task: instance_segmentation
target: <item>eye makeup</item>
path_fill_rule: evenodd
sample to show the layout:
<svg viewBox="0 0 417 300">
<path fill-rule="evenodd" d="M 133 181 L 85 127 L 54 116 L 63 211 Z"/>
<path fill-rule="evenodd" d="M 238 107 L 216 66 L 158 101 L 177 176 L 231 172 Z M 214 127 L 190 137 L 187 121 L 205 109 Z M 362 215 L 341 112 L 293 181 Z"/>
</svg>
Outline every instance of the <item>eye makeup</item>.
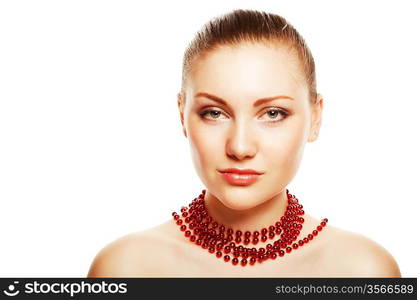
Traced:
<svg viewBox="0 0 417 300">
<path fill-rule="evenodd" d="M 270 108 L 266 110 L 264 114 L 268 114 L 272 112 L 276 115 L 272 115 L 274 116 L 282 116 L 279 118 L 272 118 L 266 122 L 273 123 L 281 122 L 289 116 L 289 112 L 281 108 L 277 107 L 270 107 Z M 202 110 L 199 114 L 202 119 L 212 121 L 221 120 L 218 116 L 222 115 L 223 113 L 221 110 L 212 108 L 207 108 Z M 213 118 L 207 118 L 207 116 L 211 116 Z"/>
</svg>

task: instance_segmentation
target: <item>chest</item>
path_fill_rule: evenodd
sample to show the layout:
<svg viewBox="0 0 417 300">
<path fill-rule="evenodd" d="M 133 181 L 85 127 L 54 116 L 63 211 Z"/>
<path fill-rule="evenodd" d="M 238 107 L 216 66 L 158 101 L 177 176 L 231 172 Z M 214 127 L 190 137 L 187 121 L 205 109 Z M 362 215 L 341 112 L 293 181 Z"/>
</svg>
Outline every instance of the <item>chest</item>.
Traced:
<svg viewBox="0 0 417 300">
<path fill-rule="evenodd" d="M 230 262 L 224 262 L 223 258 L 219 258 L 207 251 L 193 245 L 189 245 L 182 249 L 178 249 L 165 256 L 165 259 L 160 260 L 157 267 L 160 276 L 171 277 L 321 277 L 328 276 L 332 271 L 324 267 L 320 257 L 316 255 L 312 249 L 287 254 L 274 260 L 270 259 L 253 265 L 247 264 L 246 266 L 234 265 Z"/>
</svg>

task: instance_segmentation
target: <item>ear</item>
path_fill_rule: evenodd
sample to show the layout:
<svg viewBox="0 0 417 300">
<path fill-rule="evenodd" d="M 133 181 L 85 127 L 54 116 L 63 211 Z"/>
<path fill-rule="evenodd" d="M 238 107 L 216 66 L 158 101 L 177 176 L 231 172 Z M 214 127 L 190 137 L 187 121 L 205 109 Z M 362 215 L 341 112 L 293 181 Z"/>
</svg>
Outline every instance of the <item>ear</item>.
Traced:
<svg viewBox="0 0 417 300">
<path fill-rule="evenodd" d="M 313 104 L 312 105 L 312 113 L 310 130 L 308 140 L 308 142 L 312 142 L 316 140 L 318 137 L 321 126 L 322 117 L 323 105 L 323 98 L 321 94 L 317 94 L 317 98 L 315 103 Z"/>
<path fill-rule="evenodd" d="M 177 102 L 180 115 L 180 118 L 183 130 L 184 136 L 187 137 L 187 133 L 184 124 L 184 109 L 185 99 L 182 98 L 181 93 L 178 93 L 177 96 Z"/>
</svg>

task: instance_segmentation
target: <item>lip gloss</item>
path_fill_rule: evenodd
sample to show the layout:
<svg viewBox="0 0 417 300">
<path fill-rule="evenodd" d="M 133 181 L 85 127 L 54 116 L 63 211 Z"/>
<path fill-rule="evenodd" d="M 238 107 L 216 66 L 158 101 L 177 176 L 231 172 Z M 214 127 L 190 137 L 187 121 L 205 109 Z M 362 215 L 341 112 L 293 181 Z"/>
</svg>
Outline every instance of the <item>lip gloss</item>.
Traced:
<svg viewBox="0 0 417 300">
<path fill-rule="evenodd" d="M 263 176 L 260 174 L 247 174 L 227 173 L 220 173 L 222 176 L 224 180 L 233 185 L 246 186 L 252 184 L 258 180 L 260 176 Z"/>
</svg>

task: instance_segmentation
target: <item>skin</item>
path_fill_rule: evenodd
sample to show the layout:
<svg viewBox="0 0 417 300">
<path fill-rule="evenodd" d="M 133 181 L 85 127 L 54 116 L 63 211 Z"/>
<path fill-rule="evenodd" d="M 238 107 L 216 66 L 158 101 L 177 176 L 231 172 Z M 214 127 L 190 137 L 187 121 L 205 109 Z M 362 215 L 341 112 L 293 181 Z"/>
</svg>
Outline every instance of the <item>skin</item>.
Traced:
<svg viewBox="0 0 417 300">
<path fill-rule="evenodd" d="M 223 46 L 198 59 L 194 64 L 187 80 L 185 98 L 178 94 L 178 105 L 183 132 L 189 143 L 195 168 L 207 190 L 205 198 L 209 214 L 217 221 L 232 228 L 244 230 L 257 230 L 275 223 L 286 209 L 286 187 L 294 177 L 300 165 L 306 143 L 316 141 L 320 130 L 324 100 L 319 93 L 313 104 L 308 97 L 309 90 L 296 55 L 282 45 L 274 45 L 241 43 L 237 47 Z M 383 247 L 364 236 L 339 229 L 329 225 L 310 243 L 281 258 L 246 267 L 234 266 L 230 263 L 225 263 L 184 238 L 172 219 L 153 228 L 124 236 L 109 244 L 97 254 L 89 270 L 88 277 L 400 277 L 399 267 L 393 258 Z M 234 186 L 222 179 L 218 170 L 231 167 L 257 170 L 264 173 L 258 181 L 248 186 Z M 306 236 L 319 225 L 320 221 L 307 214 L 299 237 Z M 254 107 L 256 100 L 283 94 L 291 98 L 276 99 Z M 205 95 L 196 97 L 197 93 L 207 93 L 223 100 L 228 104 L 218 103 Z M 265 247 L 267 243 L 259 243 L 256 247 Z"/>
</svg>

